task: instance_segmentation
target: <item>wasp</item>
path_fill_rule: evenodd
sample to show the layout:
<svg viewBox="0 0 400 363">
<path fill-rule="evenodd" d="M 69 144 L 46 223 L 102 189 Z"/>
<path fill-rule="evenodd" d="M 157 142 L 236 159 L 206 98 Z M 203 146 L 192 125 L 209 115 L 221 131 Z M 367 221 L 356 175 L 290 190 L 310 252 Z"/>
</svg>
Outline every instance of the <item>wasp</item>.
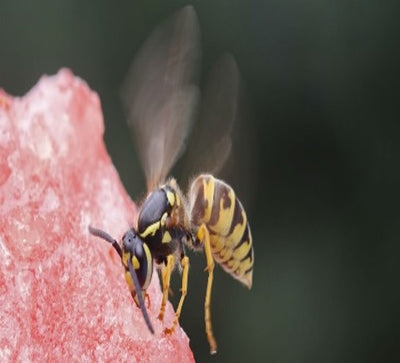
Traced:
<svg viewBox="0 0 400 363">
<path fill-rule="evenodd" d="M 188 288 L 189 259 L 185 250 L 186 246 L 199 250 L 204 250 L 208 275 L 204 306 L 205 330 L 212 354 L 217 352 L 217 345 L 212 328 L 210 309 L 215 261 L 233 277 L 250 289 L 252 285 L 254 254 L 251 232 L 244 208 L 231 186 L 207 172 L 201 173 L 191 181 L 188 194 L 184 194 L 174 178 L 168 178 L 169 172 L 183 151 L 193 121 L 197 114 L 200 93 L 197 85 L 200 53 L 199 46 L 200 35 L 196 14 L 192 6 L 187 6 L 154 30 L 137 54 L 128 74 L 123 90 L 123 99 L 128 115 L 128 123 L 134 137 L 147 182 L 147 195 L 139 210 L 136 224 L 125 233 L 120 244 L 104 231 L 89 226 L 90 233 L 110 243 L 121 258 L 126 280 L 133 298 L 141 310 L 149 331 L 155 333 L 145 306 L 146 291 L 151 281 L 154 263 L 160 268 L 163 293 L 158 319 L 163 320 L 169 291 L 171 274 L 175 266 L 179 265 L 181 272 L 181 295 L 171 327 L 165 329 L 165 333 L 171 334 L 178 323 Z M 227 56 L 220 64 L 204 97 L 206 106 L 204 121 L 208 133 L 199 150 L 207 163 L 214 163 L 213 171 L 223 164 L 229 153 L 231 142 L 227 134 L 234 116 L 238 84 L 238 72 L 233 57 Z"/>
</svg>

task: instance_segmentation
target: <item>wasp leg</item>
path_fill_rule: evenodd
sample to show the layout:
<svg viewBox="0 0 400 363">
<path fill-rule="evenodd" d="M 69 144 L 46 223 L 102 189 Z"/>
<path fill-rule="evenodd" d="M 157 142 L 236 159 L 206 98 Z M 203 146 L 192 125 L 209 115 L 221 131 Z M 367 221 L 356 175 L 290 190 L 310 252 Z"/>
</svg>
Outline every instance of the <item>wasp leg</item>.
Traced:
<svg viewBox="0 0 400 363">
<path fill-rule="evenodd" d="M 179 320 L 181 313 L 182 308 L 185 298 L 187 294 L 188 276 L 189 266 L 189 259 L 187 256 L 183 256 L 181 260 L 182 270 L 182 276 L 181 295 L 180 300 L 178 306 L 176 310 L 175 317 L 172 325 L 171 328 L 167 328 L 163 331 L 167 334 L 172 334 Z"/>
<path fill-rule="evenodd" d="M 166 266 L 162 268 L 161 272 L 162 278 L 163 292 L 163 296 L 161 304 L 161 306 L 158 318 L 162 321 L 164 317 L 165 310 L 166 304 L 168 297 L 169 288 L 170 284 L 170 278 L 173 266 L 174 266 L 174 256 L 172 255 L 168 255 L 167 258 L 167 262 Z"/>
<path fill-rule="evenodd" d="M 146 291 L 145 295 L 145 299 L 147 302 L 147 309 L 150 309 L 151 305 L 150 296 Z"/>
<path fill-rule="evenodd" d="M 210 347 L 210 353 L 214 355 L 217 351 L 217 344 L 213 332 L 212 328 L 210 307 L 211 303 L 211 298 L 213 279 L 214 261 L 211 250 L 209 232 L 206 226 L 202 224 L 199 229 L 197 235 L 197 239 L 199 242 L 204 244 L 205 255 L 206 257 L 207 266 L 205 270 L 208 270 L 208 277 L 206 293 L 204 306 L 205 312 L 205 327 L 207 339 L 209 343 Z"/>
</svg>

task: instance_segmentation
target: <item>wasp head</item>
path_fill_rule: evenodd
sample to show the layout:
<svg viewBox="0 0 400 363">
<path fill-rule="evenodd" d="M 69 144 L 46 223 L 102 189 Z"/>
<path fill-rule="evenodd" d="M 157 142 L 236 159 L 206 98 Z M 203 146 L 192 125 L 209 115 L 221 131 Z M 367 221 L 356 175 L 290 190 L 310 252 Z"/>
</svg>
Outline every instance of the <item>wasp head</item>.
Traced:
<svg viewBox="0 0 400 363">
<path fill-rule="evenodd" d="M 139 251 L 137 251 L 142 249 L 141 247 L 143 246 L 143 242 L 133 229 L 130 229 L 123 235 L 122 240 L 122 245 L 124 252 L 131 253 L 132 255 L 136 255 Z"/>
</svg>

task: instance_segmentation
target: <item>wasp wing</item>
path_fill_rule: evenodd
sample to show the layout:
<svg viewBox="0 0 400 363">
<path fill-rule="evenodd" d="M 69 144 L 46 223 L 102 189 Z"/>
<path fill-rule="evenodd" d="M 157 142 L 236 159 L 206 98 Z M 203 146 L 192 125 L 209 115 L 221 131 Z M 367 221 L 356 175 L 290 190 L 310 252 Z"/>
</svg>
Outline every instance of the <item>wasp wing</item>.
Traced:
<svg viewBox="0 0 400 363">
<path fill-rule="evenodd" d="M 122 90 L 123 101 L 128 117 L 128 122 L 135 140 L 146 178 L 148 190 L 152 189 L 164 180 L 183 150 L 186 138 L 193 120 L 198 102 L 199 92 L 196 84 L 198 76 L 200 57 L 199 43 L 200 33 L 196 14 L 192 6 L 187 6 L 156 28 L 146 41 L 133 61 Z"/>
<path fill-rule="evenodd" d="M 200 113 L 200 120 L 194 128 L 193 137 L 190 146 L 190 154 L 186 161 L 185 168 L 186 173 L 190 172 L 208 172 L 212 174 L 217 174 L 222 168 L 226 162 L 230 154 L 232 147 L 232 128 L 237 116 L 238 103 L 240 80 L 240 76 L 236 62 L 232 55 L 228 54 L 224 54 L 214 65 L 207 79 L 203 94 Z M 196 165 L 195 170 L 193 166 Z"/>
</svg>

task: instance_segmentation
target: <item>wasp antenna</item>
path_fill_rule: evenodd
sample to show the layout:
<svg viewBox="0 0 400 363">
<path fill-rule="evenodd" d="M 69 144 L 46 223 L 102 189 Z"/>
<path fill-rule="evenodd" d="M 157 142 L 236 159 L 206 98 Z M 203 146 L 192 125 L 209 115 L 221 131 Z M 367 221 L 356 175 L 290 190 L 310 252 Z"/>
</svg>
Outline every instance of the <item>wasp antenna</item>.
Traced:
<svg viewBox="0 0 400 363">
<path fill-rule="evenodd" d="M 121 248 L 116 240 L 112 238 L 109 234 L 104 231 L 93 227 L 89 225 L 88 228 L 89 232 L 93 235 L 97 237 L 101 238 L 106 241 L 110 243 L 114 248 L 117 252 L 121 259 L 122 257 L 122 252 Z"/>
<path fill-rule="evenodd" d="M 138 297 L 139 304 L 145 321 L 151 333 L 154 334 L 154 330 L 149 317 L 145 306 L 139 281 L 136 273 L 133 267 L 132 262 L 132 254 L 130 254 L 130 256 L 128 260 L 128 266 L 134 285 L 135 290 Z"/>
</svg>

